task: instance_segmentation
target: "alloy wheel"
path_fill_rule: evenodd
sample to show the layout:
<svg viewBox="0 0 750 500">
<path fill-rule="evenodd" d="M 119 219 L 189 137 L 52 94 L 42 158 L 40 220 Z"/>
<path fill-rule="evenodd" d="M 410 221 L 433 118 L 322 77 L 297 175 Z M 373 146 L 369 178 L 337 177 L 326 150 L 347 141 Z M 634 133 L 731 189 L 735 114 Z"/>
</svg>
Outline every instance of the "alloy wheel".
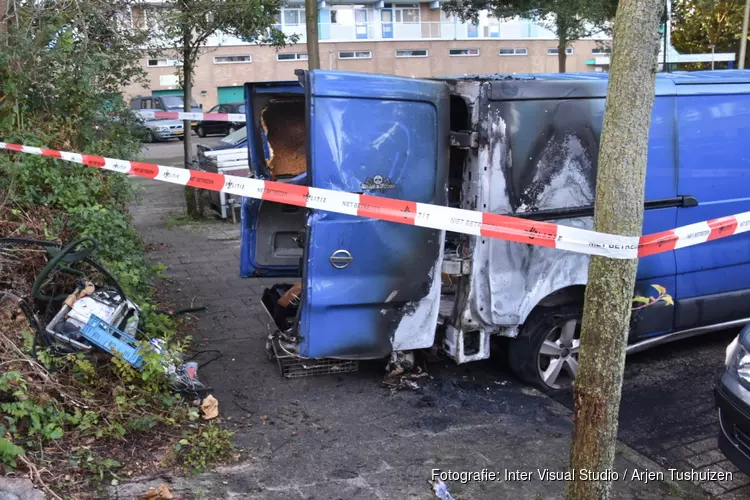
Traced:
<svg viewBox="0 0 750 500">
<path fill-rule="evenodd" d="M 540 347 L 538 357 L 538 367 L 539 375 L 543 383 L 553 389 L 565 389 L 572 386 L 578 367 L 578 356 L 580 345 L 580 321 L 576 319 L 567 319 L 549 331 Z"/>
</svg>

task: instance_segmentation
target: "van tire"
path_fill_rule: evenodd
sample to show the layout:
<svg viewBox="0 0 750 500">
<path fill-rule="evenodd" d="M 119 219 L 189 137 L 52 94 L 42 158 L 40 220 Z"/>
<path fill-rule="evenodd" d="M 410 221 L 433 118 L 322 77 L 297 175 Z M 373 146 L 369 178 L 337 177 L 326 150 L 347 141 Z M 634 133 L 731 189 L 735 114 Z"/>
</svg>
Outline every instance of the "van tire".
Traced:
<svg viewBox="0 0 750 500">
<path fill-rule="evenodd" d="M 204 138 L 205 138 L 207 134 L 206 133 L 204 129 L 201 125 L 198 125 L 196 129 L 196 132 L 199 137 Z"/>
<path fill-rule="evenodd" d="M 572 374 L 577 368 L 578 351 L 580 344 L 580 326 L 582 318 L 582 305 L 568 305 L 551 308 L 539 308 L 533 311 L 524 324 L 518 337 L 510 342 L 508 353 L 508 361 L 511 368 L 519 378 L 547 393 L 564 392 L 572 389 Z M 548 353 L 559 352 L 558 356 L 544 354 L 540 352 L 544 343 Z M 548 371 L 550 367 L 556 368 L 559 364 L 558 375 L 553 379 L 551 374 L 556 370 Z M 547 371 L 550 375 L 546 383 L 542 373 Z"/>
</svg>

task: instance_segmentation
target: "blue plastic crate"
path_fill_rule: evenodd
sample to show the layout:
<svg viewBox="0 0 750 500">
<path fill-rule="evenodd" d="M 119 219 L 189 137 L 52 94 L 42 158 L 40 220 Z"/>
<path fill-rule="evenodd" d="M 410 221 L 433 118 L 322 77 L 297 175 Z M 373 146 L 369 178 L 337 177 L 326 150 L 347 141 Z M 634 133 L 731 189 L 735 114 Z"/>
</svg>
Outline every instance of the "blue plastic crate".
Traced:
<svg viewBox="0 0 750 500">
<path fill-rule="evenodd" d="M 83 336 L 91 343 L 103 350 L 122 357 L 126 361 L 136 368 L 140 368 L 143 362 L 142 358 L 138 352 L 137 340 L 96 316 L 92 313 L 87 323 L 80 331 Z"/>
</svg>

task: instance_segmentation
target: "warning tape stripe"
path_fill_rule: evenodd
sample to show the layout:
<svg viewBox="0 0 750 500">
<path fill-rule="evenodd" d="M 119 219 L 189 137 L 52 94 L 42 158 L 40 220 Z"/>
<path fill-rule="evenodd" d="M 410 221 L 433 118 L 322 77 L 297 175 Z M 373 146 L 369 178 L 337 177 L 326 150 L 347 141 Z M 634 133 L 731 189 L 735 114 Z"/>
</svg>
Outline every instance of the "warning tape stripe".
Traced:
<svg viewBox="0 0 750 500">
<path fill-rule="evenodd" d="M 658 233 L 636 237 L 612 235 L 574 227 L 534 221 L 508 216 L 408 201 L 236 176 L 103 157 L 0 142 L 0 149 L 55 158 L 116 172 L 219 192 L 350 215 L 510 241 L 612 258 L 627 259 L 652 255 L 707 242 L 745 232 L 750 231 L 750 212 L 743 213 L 688 225 Z"/>
<path fill-rule="evenodd" d="M 139 114 L 145 118 L 160 119 L 188 120 L 191 121 L 211 121 L 234 122 L 245 122 L 246 118 L 245 114 L 229 113 L 213 113 L 191 112 L 176 112 L 154 111 L 146 111 L 140 110 Z"/>
</svg>

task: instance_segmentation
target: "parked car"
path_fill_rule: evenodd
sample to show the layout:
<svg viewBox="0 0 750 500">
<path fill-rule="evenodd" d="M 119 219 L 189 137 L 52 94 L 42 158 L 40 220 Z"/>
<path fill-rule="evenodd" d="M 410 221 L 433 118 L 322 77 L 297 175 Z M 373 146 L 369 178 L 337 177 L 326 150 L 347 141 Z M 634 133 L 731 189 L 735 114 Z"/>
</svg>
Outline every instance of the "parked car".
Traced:
<svg viewBox="0 0 750 500">
<path fill-rule="evenodd" d="M 430 80 L 318 70 L 298 73 L 300 82 L 262 82 L 246 84 L 245 95 L 251 96 L 247 117 L 251 166 L 256 177 L 333 190 L 504 215 L 586 229 L 592 229 L 599 143 L 608 81 L 607 73 L 473 76 Z M 308 358 L 371 359 L 438 345 L 459 364 L 490 357 L 490 335 L 509 337 L 509 364 L 521 378 L 548 391 L 569 389 L 577 372 L 583 298 L 590 259 L 588 255 L 488 237 L 480 233 L 476 221 L 450 220 L 458 228 L 478 228 L 473 235 L 353 216 L 365 209 L 352 205 L 352 216 L 246 198 L 243 204 L 241 276 L 304 276 L 297 308 L 273 316 L 286 338 L 298 338 L 297 353 Z M 657 74 L 649 141 L 643 234 L 651 234 L 698 222 L 701 228 L 687 234 L 702 243 L 682 248 L 677 244 L 640 259 L 634 295 L 650 295 L 651 284 L 665 287 L 675 304 L 659 303 L 633 314 L 628 353 L 671 341 L 746 324 L 750 319 L 750 231 L 717 240 L 706 221 L 750 211 L 747 139 L 750 135 L 750 70 Z M 442 284 L 441 273 L 456 275 L 457 293 Z M 295 283 L 279 278 L 277 291 Z"/>
<path fill-rule="evenodd" d="M 204 137 L 216 134 L 226 135 L 231 134 L 244 126 L 244 122 L 234 122 L 220 121 L 204 120 L 198 122 L 193 127 L 199 137 Z M 245 104 L 241 102 L 216 105 L 207 112 L 210 113 L 232 113 L 245 114 Z"/>
<path fill-rule="evenodd" d="M 182 120 L 168 120 L 150 119 L 141 117 L 140 123 L 145 143 L 146 142 L 152 143 L 176 138 L 180 140 L 184 140 L 184 124 Z"/>
<path fill-rule="evenodd" d="M 719 446 L 724 455 L 742 471 L 746 474 L 750 474 L 750 324 L 742 330 L 738 337 L 727 347 L 726 370 L 722 376 L 715 391 L 715 395 L 720 425 Z"/>
<path fill-rule="evenodd" d="M 130 104 L 131 108 L 138 113 L 150 111 L 170 111 L 175 112 L 184 111 L 184 98 L 180 95 L 170 95 L 166 96 L 138 96 L 132 98 Z M 194 99 L 191 99 L 191 112 L 202 112 L 202 105 L 197 104 Z M 198 122 L 191 122 L 192 127 Z"/>
</svg>

